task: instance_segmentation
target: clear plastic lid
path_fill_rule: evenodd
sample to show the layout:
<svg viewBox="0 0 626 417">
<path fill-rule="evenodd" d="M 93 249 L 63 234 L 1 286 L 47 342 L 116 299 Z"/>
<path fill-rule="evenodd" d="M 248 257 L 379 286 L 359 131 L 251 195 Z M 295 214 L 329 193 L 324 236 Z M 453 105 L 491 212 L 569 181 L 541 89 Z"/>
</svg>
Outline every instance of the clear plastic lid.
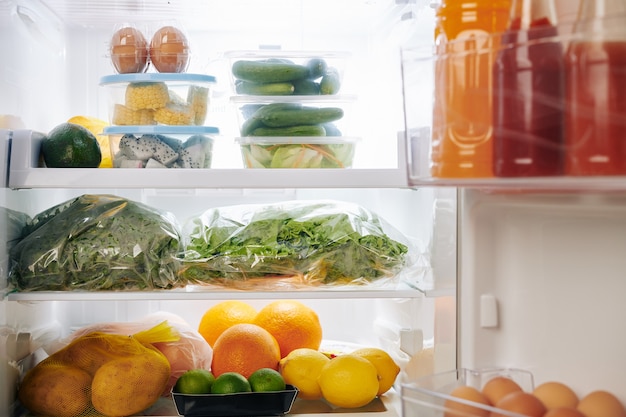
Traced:
<svg viewBox="0 0 626 417">
<path fill-rule="evenodd" d="M 119 83 L 142 82 L 184 82 L 192 84 L 195 83 L 216 83 L 216 79 L 213 75 L 186 73 L 128 73 L 126 74 L 116 74 L 104 76 L 100 80 L 100 85 L 114 84 Z"/>
</svg>

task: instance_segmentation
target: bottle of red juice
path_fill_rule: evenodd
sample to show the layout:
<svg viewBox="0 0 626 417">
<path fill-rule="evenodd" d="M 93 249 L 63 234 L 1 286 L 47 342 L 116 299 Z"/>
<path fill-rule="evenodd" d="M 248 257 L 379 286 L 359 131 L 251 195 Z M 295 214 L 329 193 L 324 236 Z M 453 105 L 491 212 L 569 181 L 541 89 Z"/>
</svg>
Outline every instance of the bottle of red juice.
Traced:
<svg viewBox="0 0 626 417">
<path fill-rule="evenodd" d="M 554 176 L 563 174 L 564 156 L 563 142 L 564 130 L 564 96 L 565 92 L 563 46 L 557 35 L 556 14 L 553 0 L 513 0 L 510 26 L 502 35 L 500 48 L 497 54 L 493 68 L 494 85 L 493 90 L 493 168 L 495 176 L 504 177 Z"/>
<path fill-rule="evenodd" d="M 574 36 L 569 45 L 566 57 L 567 83 L 567 102 L 565 118 L 566 122 L 566 159 L 565 168 L 566 174 L 574 176 L 603 176 L 626 175 L 626 23 L 626 0 L 581 0 L 577 20 L 573 28 Z"/>
</svg>

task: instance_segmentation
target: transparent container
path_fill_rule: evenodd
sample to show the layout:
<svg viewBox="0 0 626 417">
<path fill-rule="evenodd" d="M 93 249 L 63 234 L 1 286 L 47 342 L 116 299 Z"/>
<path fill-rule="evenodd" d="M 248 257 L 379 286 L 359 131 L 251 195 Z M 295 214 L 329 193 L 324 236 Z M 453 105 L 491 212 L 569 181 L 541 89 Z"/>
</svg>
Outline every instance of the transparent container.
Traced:
<svg viewBox="0 0 626 417">
<path fill-rule="evenodd" d="M 231 51 L 224 54 L 230 69 L 231 85 L 233 94 L 260 96 L 288 95 L 303 96 L 333 95 L 346 93 L 343 87 L 344 75 L 350 54 L 346 52 L 308 51 L 257 50 L 259 51 Z"/>
<path fill-rule="evenodd" d="M 216 78 L 210 75 L 185 73 L 178 74 L 174 73 L 169 74 L 155 73 L 140 73 L 136 74 L 118 74 L 101 77 L 100 85 L 104 87 L 108 96 L 109 120 L 112 125 L 124 125 L 128 126 L 147 125 L 192 125 L 196 126 L 205 125 L 208 114 L 212 87 L 216 82 Z"/>
<path fill-rule="evenodd" d="M 198 169 L 211 167 L 213 151 L 214 136 L 219 134 L 219 130 L 215 127 L 201 126 L 111 126 L 104 128 L 104 134 L 109 136 L 113 167 L 118 168 L 189 168 Z"/>
<path fill-rule="evenodd" d="M 304 137 L 293 136 L 289 137 L 250 137 L 236 138 L 236 142 L 240 145 L 243 163 L 246 168 L 351 168 L 356 148 L 359 138 L 341 137 Z"/>
<path fill-rule="evenodd" d="M 355 96 L 324 96 L 310 97 L 304 100 L 297 96 L 266 96 L 262 97 L 246 96 L 234 96 L 230 98 L 235 108 L 240 136 L 353 136 L 356 129 L 353 107 Z"/>
<path fill-rule="evenodd" d="M 493 378 L 502 376 L 512 379 L 526 392 L 532 392 L 534 388 L 534 381 L 532 373 L 524 370 L 511 368 L 498 368 L 474 370 L 462 368 L 460 369 L 419 378 L 401 386 L 402 416 L 407 417 L 417 416 L 426 417 L 460 416 L 465 417 L 480 417 L 480 415 L 493 415 L 513 417 L 524 417 L 518 414 L 451 396 L 450 394 L 455 388 L 465 385 L 481 390 L 486 383 Z M 480 411 L 475 414 L 459 413 L 459 409 L 469 405 Z"/>
</svg>

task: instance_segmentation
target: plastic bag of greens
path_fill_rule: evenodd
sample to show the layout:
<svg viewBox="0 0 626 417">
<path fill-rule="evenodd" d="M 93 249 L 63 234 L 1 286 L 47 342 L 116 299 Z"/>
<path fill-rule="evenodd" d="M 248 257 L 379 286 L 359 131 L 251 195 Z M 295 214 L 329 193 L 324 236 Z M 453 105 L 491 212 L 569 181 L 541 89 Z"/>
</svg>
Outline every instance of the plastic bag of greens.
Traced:
<svg viewBox="0 0 626 417">
<path fill-rule="evenodd" d="M 170 213 L 159 211 L 143 204 L 112 195 L 84 195 L 53 207 L 35 216 L 25 228 L 27 235 L 13 247 L 10 253 L 11 268 L 8 282 L 15 288 L 22 291 L 45 290 L 137 290 L 171 288 L 184 285 L 176 275 L 180 265 L 176 255 L 182 248 L 180 228 L 175 219 Z"/>
<path fill-rule="evenodd" d="M 231 206 L 211 209 L 191 219 L 185 227 L 186 247 L 182 271 L 183 277 L 191 282 L 208 283 L 246 288 L 252 283 L 262 286 L 282 283 L 289 287 L 300 284 L 313 285 L 363 284 L 394 276 L 408 263 L 409 247 L 408 240 L 375 214 L 356 204 L 331 201 L 291 201 L 276 204 Z"/>
</svg>

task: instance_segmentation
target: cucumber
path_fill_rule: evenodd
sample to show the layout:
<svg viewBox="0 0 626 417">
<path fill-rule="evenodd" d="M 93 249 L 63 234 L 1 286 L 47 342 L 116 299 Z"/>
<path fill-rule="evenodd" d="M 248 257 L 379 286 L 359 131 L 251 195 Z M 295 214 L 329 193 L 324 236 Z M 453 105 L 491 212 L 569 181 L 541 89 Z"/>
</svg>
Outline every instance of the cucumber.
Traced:
<svg viewBox="0 0 626 417">
<path fill-rule="evenodd" d="M 325 74 L 327 68 L 327 64 L 325 60 L 321 58 L 311 58 L 306 64 L 306 66 L 309 70 L 309 74 L 308 78 L 312 80 L 319 78 Z"/>
<path fill-rule="evenodd" d="M 301 80 L 293 80 L 294 92 L 295 95 L 320 95 L 320 85 L 318 82 L 308 79 Z"/>
<path fill-rule="evenodd" d="M 250 117 L 245 120 L 240 129 L 241 136 L 250 136 L 255 129 L 265 126 L 261 119 L 267 114 L 274 111 L 293 110 L 299 109 L 302 107 L 300 103 L 272 103 L 270 104 L 262 105 L 256 109 L 256 110 Z"/>
<path fill-rule="evenodd" d="M 309 69 L 303 65 L 279 62 L 240 60 L 232 64 L 232 72 L 235 77 L 241 80 L 260 83 L 283 82 L 306 78 L 309 73 Z"/>
<path fill-rule="evenodd" d="M 284 110 L 280 109 L 264 112 L 259 118 L 263 124 L 269 127 L 281 127 L 301 125 L 313 125 L 327 123 L 341 119 L 344 114 L 343 109 L 336 107 L 317 108 L 313 107 L 303 107 L 299 109 L 288 109 Z"/>
<path fill-rule="evenodd" d="M 238 80 L 235 85 L 237 94 L 260 95 L 293 95 L 295 88 L 293 83 L 285 82 L 259 83 L 241 80 Z"/>
<path fill-rule="evenodd" d="M 339 72 L 334 68 L 329 68 L 323 76 L 320 82 L 320 94 L 325 95 L 331 95 L 336 94 L 340 91 L 341 84 Z"/>
<path fill-rule="evenodd" d="M 342 132 L 340 130 L 334 123 L 327 123 L 323 124 L 323 126 L 325 128 L 326 132 L 326 136 L 342 136 Z"/>
<path fill-rule="evenodd" d="M 325 136 L 326 133 L 324 128 L 320 125 L 296 125 L 298 126 L 280 127 L 260 127 L 252 131 L 251 136 L 279 137 L 290 136 Z"/>
</svg>

